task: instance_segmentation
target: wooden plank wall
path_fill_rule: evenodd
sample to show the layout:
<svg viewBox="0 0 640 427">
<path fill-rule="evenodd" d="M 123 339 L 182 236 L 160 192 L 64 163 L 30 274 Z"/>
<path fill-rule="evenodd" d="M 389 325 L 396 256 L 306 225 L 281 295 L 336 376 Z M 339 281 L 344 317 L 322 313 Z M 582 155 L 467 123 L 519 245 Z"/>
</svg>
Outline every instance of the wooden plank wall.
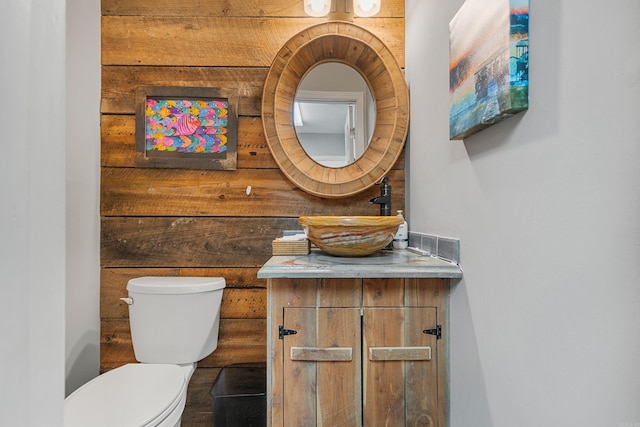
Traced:
<svg viewBox="0 0 640 427">
<path fill-rule="evenodd" d="M 265 361 L 266 357 L 266 281 L 256 278 L 257 269 L 271 256 L 271 241 L 285 229 L 296 229 L 299 215 L 378 215 L 378 206 L 368 204 L 369 199 L 380 194 L 377 186 L 349 199 L 322 199 L 300 191 L 285 178 L 273 160 L 263 135 L 260 109 L 262 88 L 268 69 L 280 46 L 299 31 L 324 20 L 304 16 L 302 0 L 193 0 L 178 2 L 166 0 L 102 0 L 101 177 L 101 370 L 105 371 L 135 361 L 129 331 L 127 307 L 118 299 L 126 294 L 126 284 L 129 278 L 148 275 L 197 276 L 223 276 L 227 282 L 222 304 L 219 346 L 213 354 L 200 362 L 189 389 L 189 397 L 183 420 L 185 426 L 210 426 L 212 422 L 209 389 L 221 367 L 234 363 Z M 238 168 L 234 171 L 136 168 L 134 164 L 135 142 L 135 88 L 141 85 L 213 87 L 235 88 L 239 91 Z M 378 17 L 354 20 L 380 37 L 404 68 L 404 0 L 385 0 Z M 388 176 L 393 187 L 393 209 L 404 209 L 404 161 L 402 157 Z"/>
</svg>

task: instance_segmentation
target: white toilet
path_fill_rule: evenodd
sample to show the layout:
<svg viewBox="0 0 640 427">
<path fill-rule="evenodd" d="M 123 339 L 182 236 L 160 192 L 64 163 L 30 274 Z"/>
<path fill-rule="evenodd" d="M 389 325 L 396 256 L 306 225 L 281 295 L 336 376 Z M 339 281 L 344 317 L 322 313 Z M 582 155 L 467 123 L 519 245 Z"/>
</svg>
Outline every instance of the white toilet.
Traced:
<svg viewBox="0 0 640 427">
<path fill-rule="evenodd" d="M 64 427 L 178 427 L 185 406 L 188 384 L 197 362 L 212 353 L 217 347 L 222 294 L 226 279 L 209 277 L 142 277 L 130 280 L 127 286 L 128 298 L 120 298 L 129 304 L 130 325 L 135 357 L 140 363 L 128 364 L 105 373 L 88 382 L 66 398 L 64 404 Z"/>
</svg>

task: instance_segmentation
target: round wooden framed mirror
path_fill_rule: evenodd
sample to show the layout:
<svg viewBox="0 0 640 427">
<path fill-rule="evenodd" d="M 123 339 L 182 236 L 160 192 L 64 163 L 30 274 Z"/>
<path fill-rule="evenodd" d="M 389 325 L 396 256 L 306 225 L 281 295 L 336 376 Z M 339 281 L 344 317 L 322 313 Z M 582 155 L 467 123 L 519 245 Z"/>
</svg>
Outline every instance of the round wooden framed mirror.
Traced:
<svg viewBox="0 0 640 427">
<path fill-rule="evenodd" d="M 366 29 L 348 22 L 334 21 L 312 26 L 292 37 L 278 52 L 268 72 L 262 96 L 262 115 L 265 137 L 276 162 L 290 181 L 303 190 L 319 197 L 334 198 L 354 195 L 374 185 L 392 168 L 402 151 L 408 130 L 409 110 L 409 95 L 403 73 L 392 53 L 380 39 Z M 324 166 L 310 157 L 299 142 L 293 122 L 293 111 L 294 101 L 299 84 L 306 74 L 317 65 L 326 62 L 340 62 L 348 65 L 360 73 L 367 83 L 375 101 L 376 118 L 372 137 L 364 154 L 351 164 L 341 167 Z"/>
</svg>

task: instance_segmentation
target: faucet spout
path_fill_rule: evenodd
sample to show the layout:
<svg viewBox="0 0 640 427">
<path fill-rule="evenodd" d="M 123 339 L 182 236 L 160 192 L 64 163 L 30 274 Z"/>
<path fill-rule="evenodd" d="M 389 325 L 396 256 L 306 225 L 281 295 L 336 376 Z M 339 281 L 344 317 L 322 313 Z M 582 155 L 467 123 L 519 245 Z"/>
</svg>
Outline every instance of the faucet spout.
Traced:
<svg viewBox="0 0 640 427">
<path fill-rule="evenodd" d="M 391 185 L 388 184 L 388 178 L 384 177 L 377 185 L 381 185 L 381 195 L 373 198 L 369 200 L 369 204 L 380 204 L 380 216 L 391 216 Z"/>
<path fill-rule="evenodd" d="M 372 204 L 386 204 L 390 202 L 390 200 L 389 196 L 385 196 L 387 195 L 383 196 L 375 197 L 369 200 L 369 203 Z"/>
</svg>

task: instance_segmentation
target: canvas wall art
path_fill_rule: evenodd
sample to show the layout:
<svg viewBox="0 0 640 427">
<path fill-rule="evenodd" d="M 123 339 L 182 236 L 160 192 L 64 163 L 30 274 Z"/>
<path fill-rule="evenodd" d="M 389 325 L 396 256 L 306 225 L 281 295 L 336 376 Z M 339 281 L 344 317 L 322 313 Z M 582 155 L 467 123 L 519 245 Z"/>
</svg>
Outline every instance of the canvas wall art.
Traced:
<svg viewBox="0 0 640 427">
<path fill-rule="evenodd" d="M 487 127 L 528 108 L 529 34 L 529 0 L 466 0 L 450 23 L 450 138 L 456 140 L 463 139 L 476 133 Z"/>
<path fill-rule="evenodd" d="M 151 167 L 209 169 L 236 169 L 237 157 L 237 92 L 215 88 L 157 87 L 138 87 L 138 104 L 136 112 L 136 144 L 137 152 L 136 165 Z"/>
</svg>

